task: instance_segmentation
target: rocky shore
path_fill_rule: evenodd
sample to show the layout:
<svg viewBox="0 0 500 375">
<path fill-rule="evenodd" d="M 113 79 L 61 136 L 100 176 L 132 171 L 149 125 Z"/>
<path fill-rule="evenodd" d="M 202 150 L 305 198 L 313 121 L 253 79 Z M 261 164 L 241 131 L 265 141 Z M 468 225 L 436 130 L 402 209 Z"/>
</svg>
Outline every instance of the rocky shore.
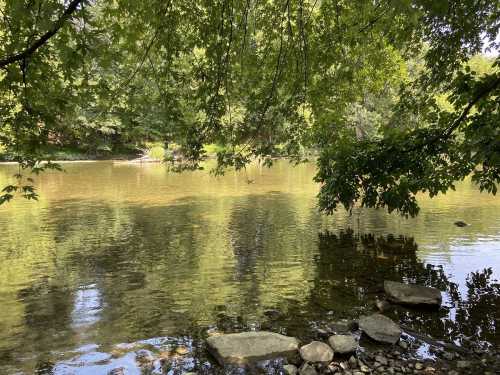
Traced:
<svg viewBox="0 0 500 375">
<path fill-rule="evenodd" d="M 170 353 L 155 355 L 147 350 L 139 350 L 135 352 L 135 360 L 146 372 L 154 368 L 160 372 L 149 371 L 152 373 L 193 374 L 267 374 L 300 375 L 342 374 L 349 375 L 380 374 L 482 374 L 487 375 L 500 373 L 500 348 L 479 349 L 469 350 L 451 343 L 445 343 L 407 329 L 383 314 L 384 310 L 391 304 L 399 304 L 412 307 L 419 306 L 438 308 L 442 300 L 439 290 L 427 287 L 386 281 L 384 285 L 385 298 L 377 303 L 379 312 L 362 316 L 355 320 L 345 320 L 333 322 L 326 328 L 318 328 L 315 333 L 315 339 L 305 342 L 279 333 L 267 331 L 250 331 L 234 333 L 225 333 L 215 330 L 210 331 L 203 346 L 216 364 L 199 368 L 195 367 L 172 370 L 170 362 L 191 354 L 187 348 L 178 347 Z M 128 374 L 125 368 L 116 368 L 108 373 L 114 375 Z M 268 311 L 269 316 L 278 315 L 278 311 Z"/>
</svg>

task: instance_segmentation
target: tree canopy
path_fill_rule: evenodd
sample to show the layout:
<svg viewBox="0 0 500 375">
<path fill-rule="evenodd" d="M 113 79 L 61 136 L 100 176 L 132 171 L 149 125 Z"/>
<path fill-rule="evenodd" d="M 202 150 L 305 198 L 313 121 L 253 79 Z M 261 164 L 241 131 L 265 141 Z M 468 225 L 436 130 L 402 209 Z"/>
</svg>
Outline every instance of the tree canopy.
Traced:
<svg viewBox="0 0 500 375">
<path fill-rule="evenodd" d="M 477 58 L 484 49 L 499 50 L 500 6 L 497 1 L 365 0 L 155 0 L 145 1 L 123 0 L 0 0 L 0 146 L 25 168 L 36 172 L 56 164 L 39 162 L 50 158 L 49 145 L 83 144 L 93 147 L 135 146 L 146 139 L 179 144 L 183 160 L 170 160 L 178 170 L 198 168 L 206 153 L 205 144 L 217 143 L 218 173 L 229 167 L 242 168 L 255 157 L 270 165 L 272 156 L 281 155 L 298 162 L 304 159 L 303 149 L 314 149 L 319 155 L 317 181 L 321 183 L 319 207 L 329 214 L 341 205 L 350 210 L 356 203 L 368 207 L 384 207 L 412 217 L 418 213 L 417 192 L 444 193 L 470 173 L 481 189 L 494 194 L 500 181 L 500 58 Z M 0 201 L 9 201 L 17 191 L 29 198 L 37 198 L 31 182 L 18 173 L 18 183 L 6 187 Z"/>
</svg>

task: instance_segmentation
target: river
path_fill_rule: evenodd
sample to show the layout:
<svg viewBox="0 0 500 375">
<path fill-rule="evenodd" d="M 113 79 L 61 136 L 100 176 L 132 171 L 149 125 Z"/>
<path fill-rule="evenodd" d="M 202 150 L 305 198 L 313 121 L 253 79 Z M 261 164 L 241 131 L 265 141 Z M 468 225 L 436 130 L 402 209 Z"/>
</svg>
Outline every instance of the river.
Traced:
<svg viewBox="0 0 500 375">
<path fill-rule="evenodd" d="M 104 374 L 120 364 L 129 368 L 131 373 L 141 373 L 130 353 L 137 343 L 159 351 L 181 345 L 190 351 L 190 355 L 174 360 L 171 371 L 210 368 L 212 362 L 203 355 L 203 339 L 210 330 L 228 331 L 266 328 L 303 338 L 329 320 L 354 317 L 373 309 L 377 288 L 384 279 L 413 282 L 435 286 L 445 292 L 444 306 L 438 311 L 394 312 L 399 320 L 421 332 L 462 345 L 500 345 L 500 287 L 497 280 L 500 270 L 500 198 L 480 193 L 469 179 L 458 184 L 456 191 L 431 199 L 422 195 L 419 200 L 422 209 L 419 217 L 408 220 L 381 210 L 355 209 L 351 215 L 341 210 L 331 217 L 320 214 L 316 206 L 317 185 L 311 182 L 316 169 L 312 163 L 294 167 L 282 160 L 270 169 L 253 164 L 244 172 L 228 172 L 222 177 L 214 177 L 207 171 L 172 174 L 162 164 L 140 165 L 108 162 L 64 163 L 65 172 L 47 172 L 36 178 L 41 199 L 34 203 L 18 199 L 0 207 L 1 240 L 0 245 L 0 374 Z M 0 183 L 5 186 L 16 169 L 11 164 L 0 166 Z M 471 224 L 461 229 L 452 224 L 459 219 Z"/>
</svg>

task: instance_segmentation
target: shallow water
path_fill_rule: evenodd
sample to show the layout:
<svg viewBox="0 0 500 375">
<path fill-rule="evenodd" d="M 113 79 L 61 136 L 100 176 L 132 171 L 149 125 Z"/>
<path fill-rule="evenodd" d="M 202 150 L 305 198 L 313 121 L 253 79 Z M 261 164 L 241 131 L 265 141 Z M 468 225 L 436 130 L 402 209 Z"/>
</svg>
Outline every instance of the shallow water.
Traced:
<svg viewBox="0 0 500 375">
<path fill-rule="evenodd" d="M 169 173 L 163 165 L 139 165 L 100 162 L 65 164 L 66 173 L 50 172 L 38 178 L 40 202 L 28 202 L 18 199 L 0 208 L 1 239 L 0 244 L 0 373 L 106 374 L 110 369 L 122 366 L 131 374 L 140 373 L 133 352 L 141 346 L 167 357 L 169 369 L 156 367 L 157 374 L 194 369 L 210 372 L 211 360 L 204 354 L 203 339 L 211 330 L 232 331 L 267 328 L 308 340 L 316 328 L 337 319 L 354 317 L 373 310 L 373 303 L 383 279 L 411 281 L 438 287 L 445 293 L 445 305 L 438 311 L 397 310 L 393 315 L 411 329 L 462 345 L 500 345 L 500 287 L 496 281 L 500 271 L 500 199 L 480 192 L 467 180 L 459 184 L 456 191 L 433 199 L 422 196 L 420 217 L 408 220 L 376 210 L 355 210 L 351 216 L 342 211 L 329 218 L 318 213 L 315 196 L 319 187 L 312 182 L 314 164 L 293 167 L 282 161 L 270 169 L 254 165 L 242 173 L 229 172 L 219 179 L 204 171 L 180 174 Z M 0 182 L 3 186 L 14 172 L 14 166 L 0 166 Z M 167 354 L 181 344 L 192 352 L 184 357 Z M 452 223 L 461 219 L 471 225 L 460 229 Z M 270 309 L 280 312 L 268 315 Z"/>
</svg>

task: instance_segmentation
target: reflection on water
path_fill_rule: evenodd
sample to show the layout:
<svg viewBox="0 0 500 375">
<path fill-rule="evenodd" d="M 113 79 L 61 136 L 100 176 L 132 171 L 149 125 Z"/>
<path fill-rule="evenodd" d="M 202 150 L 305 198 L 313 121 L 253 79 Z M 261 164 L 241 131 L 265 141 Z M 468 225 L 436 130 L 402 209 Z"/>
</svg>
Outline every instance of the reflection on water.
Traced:
<svg viewBox="0 0 500 375">
<path fill-rule="evenodd" d="M 499 344 L 500 287 L 496 281 L 500 259 L 500 203 L 498 198 L 479 193 L 467 180 L 454 193 L 432 200 L 422 197 L 422 214 L 416 219 L 406 220 L 374 210 L 356 210 L 351 216 L 342 211 L 329 219 L 317 213 L 315 196 L 319 187 L 313 184 L 314 166 L 305 164 L 295 168 L 280 162 L 271 170 L 254 166 L 248 169 L 248 176 L 231 172 L 219 179 L 201 171 L 179 175 L 168 173 L 162 165 L 142 166 L 101 162 L 68 164 L 65 173 L 50 173 L 40 177 L 41 201 L 33 204 L 19 200 L 0 208 L 0 223 L 3 235 L 0 244 L 0 373 L 26 372 L 69 374 L 105 374 L 114 367 L 124 367 L 139 374 L 134 352 L 138 344 L 161 356 L 181 344 L 197 354 L 181 358 L 170 356 L 156 366 L 189 370 L 210 368 L 201 343 L 209 330 L 236 330 L 266 328 L 308 339 L 315 335 L 314 327 L 328 325 L 331 321 L 372 311 L 384 279 L 400 280 L 434 286 L 445 292 L 445 305 L 437 311 L 412 311 L 401 309 L 389 312 L 409 329 L 468 345 Z M 12 166 L 1 166 L 0 183 L 4 184 L 13 172 Z M 462 219 L 472 225 L 457 229 L 452 222 Z M 270 309 L 279 310 L 279 316 L 272 319 L 265 312 Z M 248 185 L 247 177 L 256 182 Z"/>
</svg>

